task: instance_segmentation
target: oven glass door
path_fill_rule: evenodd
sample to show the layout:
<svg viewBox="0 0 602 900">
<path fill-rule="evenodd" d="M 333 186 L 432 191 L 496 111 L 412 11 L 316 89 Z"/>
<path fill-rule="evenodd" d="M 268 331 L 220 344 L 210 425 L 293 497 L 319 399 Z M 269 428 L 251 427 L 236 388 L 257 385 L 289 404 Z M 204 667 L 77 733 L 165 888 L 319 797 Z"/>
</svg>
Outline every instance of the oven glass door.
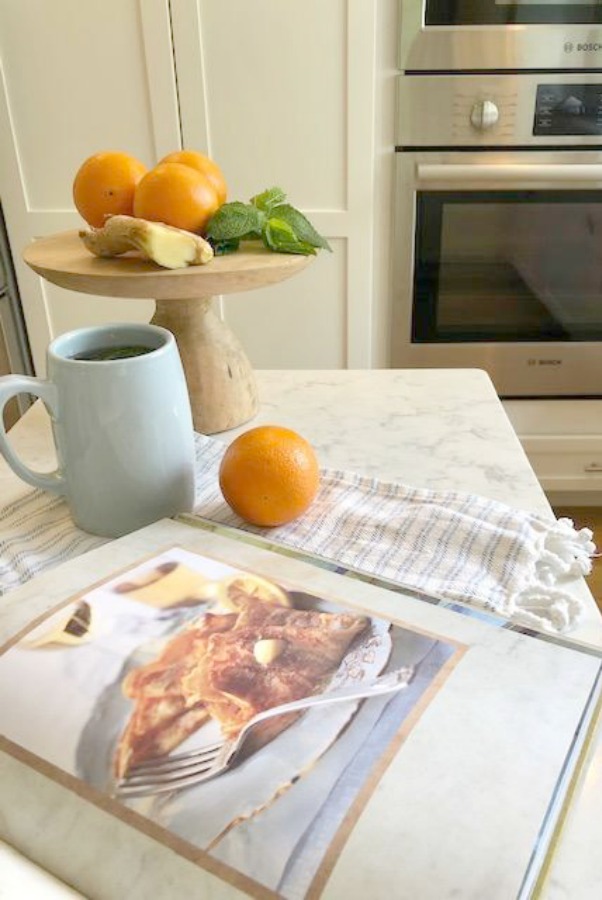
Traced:
<svg viewBox="0 0 602 900">
<path fill-rule="evenodd" d="M 602 24 L 602 0 L 543 0 L 426 0 L 425 21 L 427 25 L 495 25 L 518 24 Z"/>
<path fill-rule="evenodd" d="M 602 341 L 602 190 L 541 190 L 431 191 L 417 191 L 412 320 L 413 342 L 444 343 L 547 341 Z"/>
</svg>

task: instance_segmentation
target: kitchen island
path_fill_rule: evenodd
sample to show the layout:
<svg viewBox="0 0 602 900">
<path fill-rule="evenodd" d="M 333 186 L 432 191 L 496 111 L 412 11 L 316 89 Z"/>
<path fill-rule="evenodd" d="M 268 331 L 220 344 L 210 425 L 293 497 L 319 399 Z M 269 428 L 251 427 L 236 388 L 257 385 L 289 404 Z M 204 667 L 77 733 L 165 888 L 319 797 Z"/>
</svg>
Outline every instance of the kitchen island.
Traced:
<svg viewBox="0 0 602 900">
<path fill-rule="evenodd" d="M 255 420 L 217 437 L 227 442 L 253 425 L 273 423 L 294 428 L 312 442 L 323 467 L 344 469 L 413 486 L 474 492 L 547 517 L 553 514 L 487 375 L 480 370 L 265 371 L 257 373 L 261 409 Z M 602 763 L 602 745 L 590 747 L 591 764 L 576 792 L 555 864 L 546 887 L 545 897 L 594 897 L 597 883 L 595 840 L 590 836 L 602 798 L 594 775 Z M 16 450 L 35 468 L 46 469 L 53 467 L 52 444 L 43 407 L 37 403 L 10 433 Z M 569 636 L 573 639 L 602 647 L 602 618 L 583 580 L 577 580 L 568 588 L 582 599 L 586 612 Z M 0 499 L 3 507 L 29 490 L 0 460 Z M 27 862 L 7 851 L 5 857 L 0 853 L 0 873 L 12 872 L 17 886 L 20 867 L 24 885 L 37 875 Z M 588 855 L 583 852 L 584 842 L 590 847 Z"/>
</svg>

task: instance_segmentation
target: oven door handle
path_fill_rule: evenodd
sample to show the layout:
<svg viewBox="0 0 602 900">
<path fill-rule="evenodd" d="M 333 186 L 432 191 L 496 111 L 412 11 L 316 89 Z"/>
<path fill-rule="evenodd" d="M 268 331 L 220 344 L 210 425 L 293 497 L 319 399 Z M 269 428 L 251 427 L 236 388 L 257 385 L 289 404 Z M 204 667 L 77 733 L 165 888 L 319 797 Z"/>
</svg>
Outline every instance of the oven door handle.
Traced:
<svg viewBox="0 0 602 900">
<path fill-rule="evenodd" d="M 563 189 L 574 189 L 576 185 L 602 188 L 602 165 L 592 164 L 504 164 L 469 165 L 455 164 L 417 164 L 417 178 L 420 186 L 439 187 L 439 188 L 476 185 L 486 185 L 493 188 L 528 187 Z"/>
</svg>

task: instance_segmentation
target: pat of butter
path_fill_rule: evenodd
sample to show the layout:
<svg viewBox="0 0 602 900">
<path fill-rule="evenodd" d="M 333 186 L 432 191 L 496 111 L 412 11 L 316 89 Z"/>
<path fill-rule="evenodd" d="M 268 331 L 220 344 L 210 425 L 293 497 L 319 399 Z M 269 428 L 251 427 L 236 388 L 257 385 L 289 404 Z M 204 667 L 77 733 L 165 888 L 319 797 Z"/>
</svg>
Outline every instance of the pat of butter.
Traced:
<svg viewBox="0 0 602 900">
<path fill-rule="evenodd" d="M 256 661 L 263 666 L 268 665 L 276 659 L 283 651 L 286 645 L 285 640 L 275 639 L 261 639 L 255 643 L 253 651 Z"/>
</svg>

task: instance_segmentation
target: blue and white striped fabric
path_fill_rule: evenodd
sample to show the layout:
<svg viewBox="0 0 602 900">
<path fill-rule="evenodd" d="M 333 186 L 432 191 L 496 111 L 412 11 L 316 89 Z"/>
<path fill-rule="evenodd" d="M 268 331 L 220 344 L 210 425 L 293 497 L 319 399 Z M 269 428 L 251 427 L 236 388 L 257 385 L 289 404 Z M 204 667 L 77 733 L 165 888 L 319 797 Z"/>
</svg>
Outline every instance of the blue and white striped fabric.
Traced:
<svg viewBox="0 0 602 900">
<path fill-rule="evenodd" d="M 63 499 L 49 493 L 24 486 L 23 492 L 14 502 L 0 509 L 0 595 L 23 583 L 39 573 L 103 544 L 107 540 L 86 533 L 75 527 L 66 504 Z"/>
<path fill-rule="evenodd" d="M 408 589 L 440 600 L 465 603 L 495 612 L 521 624 L 558 632 L 570 629 L 579 618 L 582 603 L 563 588 L 563 583 L 588 573 L 595 548 L 590 529 L 576 530 L 569 519 L 548 520 L 483 497 L 452 491 L 435 491 L 386 482 L 343 471 L 322 470 L 320 493 L 309 511 L 297 520 L 280 528 L 262 529 L 244 524 L 225 504 L 218 485 L 218 468 L 226 445 L 217 439 L 196 435 L 197 477 L 196 513 L 207 519 L 268 537 L 270 541 L 391 581 Z M 107 542 L 85 533 L 73 526 L 65 502 L 51 495 L 24 487 L 22 497 L 0 511 L 0 593 L 11 589 L 41 571 Z"/>
</svg>

